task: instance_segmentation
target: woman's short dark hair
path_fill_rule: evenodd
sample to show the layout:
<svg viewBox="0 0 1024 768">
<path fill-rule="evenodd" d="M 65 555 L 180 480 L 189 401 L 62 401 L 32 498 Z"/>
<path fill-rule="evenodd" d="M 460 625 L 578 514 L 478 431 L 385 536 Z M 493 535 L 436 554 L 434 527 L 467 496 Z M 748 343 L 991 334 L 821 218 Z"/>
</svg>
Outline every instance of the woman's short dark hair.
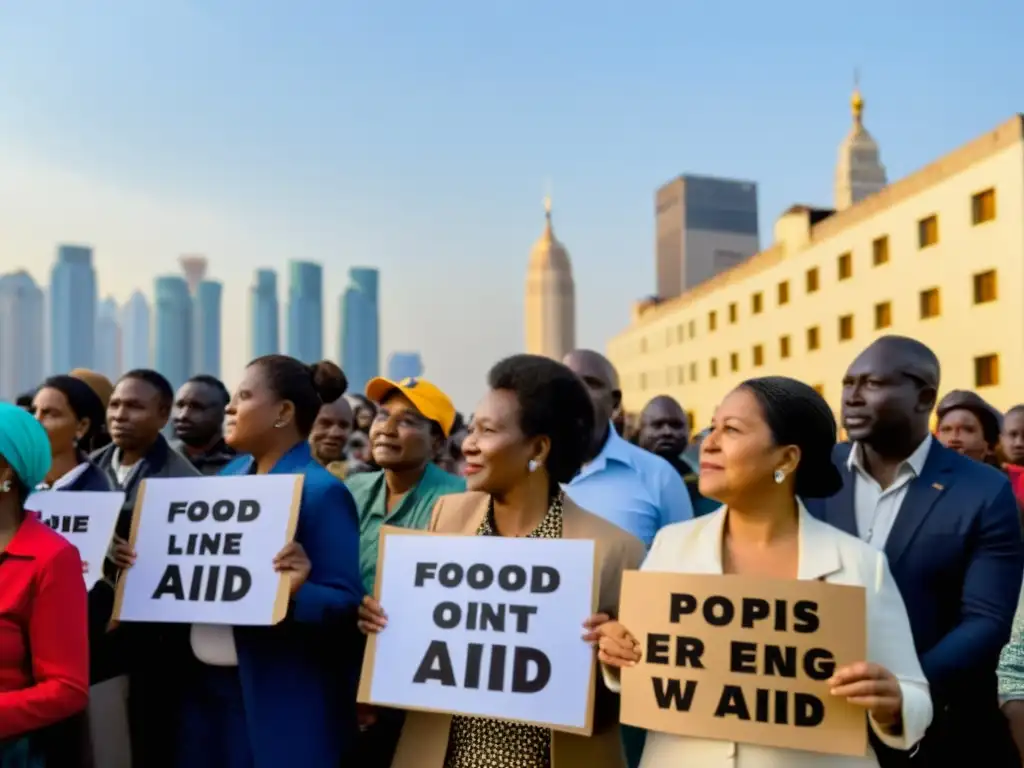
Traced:
<svg viewBox="0 0 1024 768">
<path fill-rule="evenodd" d="M 832 411 L 822 396 L 808 384 L 786 377 L 773 376 L 746 380 L 739 387 L 750 392 L 757 400 L 776 445 L 796 445 L 802 453 L 795 475 L 795 493 L 802 498 L 827 498 L 838 492 L 842 486 L 842 479 L 831 458 L 837 439 L 837 425 Z"/>
<path fill-rule="evenodd" d="M 324 360 L 309 366 L 292 357 L 281 355 L 267 355 L 254 359 L 248 366 L 259 366 L 265 373 L 269 387 L 280 399 L 292 402 L 295 408 L 295 423 L 301 437 L 308 437 L 322 405 L 333 402 L 344 394 L 348 384 L 347 379 L 337 364 Z"/>
<path fill-rule="evenodd" d="M 104 429 L 106 415 L 102 400 L 88 384 L 77 378 L 66 375 L 57 375 L 48 378 L 44 381 L 41 388 L 52 388 L 62 393 L 67 401 L 73 415 L 78 420 L 89 419 L 89 429 L 79 443 L 80 450 L 86 453 L 98 449 Z"/>
<path fill-rule="evenodd" d="M 548 358 L 536 355 L 520 354 L 503 359 L 493 366 L 488 375 L 488 384 L 492 389 L 510 391 L 516 396 L 520 408 L 519 427 L 526 437 L 547 436 L 552 444 L 546 464 L 547 471 L 553 482 L 566 484 L 576 475 L 584 462 L 593 436 L 595 415 L 589 395 L 583 383 L 568 367 Z"/>
</svg>

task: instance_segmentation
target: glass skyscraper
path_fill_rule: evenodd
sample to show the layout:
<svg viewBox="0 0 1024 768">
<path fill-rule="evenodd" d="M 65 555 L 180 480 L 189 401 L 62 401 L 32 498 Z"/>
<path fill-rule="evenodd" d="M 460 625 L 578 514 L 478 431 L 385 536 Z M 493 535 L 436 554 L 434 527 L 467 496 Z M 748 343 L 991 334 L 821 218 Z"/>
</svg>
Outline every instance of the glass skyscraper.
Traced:
<svg viewBox="0 0 1024 768">
<path fill-rule="evenodd" d="M 193 317 L 193 350 L 194 360 L 193 369 L 195 373 L 211 375 L 220 378 L 221 372 L 221 317 L 222 285 L 219 281 L 203 280 L 198 285 L 194 296 Z"/>
<path fill-rule="evenodd" d="M 192 339 L 192 323 L 193 305 L 188 284 L 183 276 L 163 276 L 155 279 L 155 369 L 168 379 L 176 390 L 191 376 L 193 368 Z"/>
<path fill-rule="evenodd" d="M 351 268 L 349 274 L 350 283 L 341 298 L 341 312 L 340 357 L 351 391 L 362 392 L 369 380 L 380 374 L 378 292 L 379 274 L 376 268 Z"/>
<path fill-rule="evenodd" d="M 387 368 L 387 377 L 393 381 L 400 381 L 406 378 L 415 378 L 423 376 L 423 365 L 421 355 L 417 352 L 394 352 L 388 357 Z"/>
<path fill-rule="evenodd" d="M 323 358 L 323 312 L 322 289 L 322 267 L 316 263 L 294 261 L 290 263 L 287 340 L 287 354 L 309 364 L 317 362 Z"/>
<path fill-rule="evenodd" d="M 116 301 L 112 298 L 107 298 L 98 305 L 95 338 L 96 345 L 95 354 L 95 369 L 112 381 L 116 381 L 122 372 L 121 365 L 121 335 L 119 319 L 119 311 Z"/>
<path fill-rule="evenodd" d="M 27 272 L 21 271 L 0 276 L 0 400 L 13 401 L 18 395 L 32 391 L 41 383 L 44 377 L 45 360 L 44 355 L 45 301 L 43 292 Z"/>
<path fill-rule="evenodd" d="M 92 248 L 82 246 L 62 245 L 58 247 L 56 263 L 51 271 L 50 292 L 50 373 L 66 373 L 77 367 L 93 368 L 94 364 L 97 293 L 96 278 L 92 262 Z"/>
<path fill-rule="evenodd" d="M 140 291 L 135 290 L 121 310 L 122 350 L 122 365 L 125 371 L 152 367 L 151 324 L 151 315 L 149 302 Z"/>
<path fill-rule="evenodd" d="M 266 355 L 279 353 L 280 347 L 279 314 L 279 305 L 277 289 L 277 273 L 269 269 L 256 270 L 254 283 L 250 289 L 250 355 L 252 359 Z"/>
</svg>

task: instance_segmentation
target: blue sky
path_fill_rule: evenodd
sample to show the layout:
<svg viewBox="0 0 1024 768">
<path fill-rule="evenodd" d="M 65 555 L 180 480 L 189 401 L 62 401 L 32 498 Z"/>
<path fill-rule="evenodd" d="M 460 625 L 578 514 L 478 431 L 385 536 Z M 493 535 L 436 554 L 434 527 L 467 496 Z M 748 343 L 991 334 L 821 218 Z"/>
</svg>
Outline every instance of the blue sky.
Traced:
<svg viewBox="0 0 1024 768">
<path fill-rule="evenodd" d="M 254 269 L 301 257 L 325 264 L 326 353 L 337 355 L 338 300 L 350 266 L 375 265 L 382 270 L 382 348 L 421 350 L 430 377 L 449 390 L 463 410 L 472 408 L 491 362 L 522 347 L 522 292 L 528 250 L 542 229 L 542 195 L 551 183 L 557 233 L 570 249 L 577 281 L 579 344 L 599 348 L 628 321 L 630 303 L 653 289 L 653 191 L 681 171 L 737 177 L 758 181 L 763 246 L 776 215 L 793 202 L 829 204 L 837 146 L 849 127 L 848 100 L 854 68 L 859 66 L 870 127 L 892 178 L 904 175 L 1023 109 L 1024 75 L 1018 51 L 1024 4 L 862 0 L 856 3 L 653 0 L 625 3 L 574 0 L 501 2 L 353 2 L 338 0 L 5 0 L 0 5 L 0 270 L 26 267 L 44 283 L 57 241 L 93 244 L 103 293 L 124 300 L 136 286 L 150 294 L 154 275 L 175 271 L 179 253 L 206 253 L 213 276 L 225 281 L 225 379 L 236 383 L 248 349 L 248 290 Z"/>
</svg>

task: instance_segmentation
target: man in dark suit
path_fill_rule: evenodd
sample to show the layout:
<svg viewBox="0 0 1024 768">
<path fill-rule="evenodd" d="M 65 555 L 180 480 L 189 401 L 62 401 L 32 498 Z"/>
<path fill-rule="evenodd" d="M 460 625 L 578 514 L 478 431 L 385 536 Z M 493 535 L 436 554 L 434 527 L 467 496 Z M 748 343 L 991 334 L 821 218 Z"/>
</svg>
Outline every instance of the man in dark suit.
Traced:
<svg viewBox="0 0 1024 768">
<path fill-rule="evenodd" d="M 1024 547 L 1016 502 L 1007 478 L 993 468 L 944 448 L 928 432 L 939 383 L 939 363 L 932 351 L 914 339 L 886 335 L 867 348 L 850 366 L 843 381 L 842 421 L 851 442 L 837 446 L 834 460 L 846 482 L 838 495 L 813 506 L 813 514 L 885 551 L 906 605 L 922 667 L 930 683 L 935 712 L 931 728 L 915 753 L 897 753 L 875 744 L 883 767 L 903 765 L 958 768 L 974 765 L 996 768 L 1021 766 L 1004 717 L 999 710 L 995 672 L 1001 648 L 1008 640 L 1024 573 Z"/>
</svg>

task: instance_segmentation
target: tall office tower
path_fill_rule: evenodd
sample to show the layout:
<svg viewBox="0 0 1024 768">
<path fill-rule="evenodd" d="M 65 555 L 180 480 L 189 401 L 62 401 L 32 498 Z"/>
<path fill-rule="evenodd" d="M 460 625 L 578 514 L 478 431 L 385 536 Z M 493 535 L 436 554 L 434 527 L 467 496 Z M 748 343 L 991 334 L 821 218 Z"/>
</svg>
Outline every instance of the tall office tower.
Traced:
<svg viewBox="0 0 1024 768">
<path fill-rule="evenodd" d="M 406 378 L 415 378 L 422 377 L 424 368 L 421 356 L 418 352 L 394 352 L 388 357 L 387 368 L 387 377 L 393 381 L 399 381 Z"/>
<path fill-rule="evenodd" d="M 759 249 L 757 189 L 756 183 L 691 175 L 683 175 L 661 187 L 656 194 L 656 291 L 659 299 L 671 299 L 754 255 Z"/>
<path fill-rule="evenodd" d="M 192 298 L 185 278 L 178 276 L 163 276 L 155 279 L 155 369 L 168 379 L 175 389 L 181 386 L 192 374 L 193 367 L 192 344 Z"/>
<path fill-rule="evenodd" d="M 217 377 L 221 377 L 221 325 L 222 283 L 204 279 L 198 284 L 193 297 L 193 372 Z"/>
<path fill-rule="evenodd" d="M 887 183 L 886 171 L 880 160 L 879 147 L 863 123 L 864 100 L 857 86 L 850 100 L 853 122 L 850 131 L 840 146 L 836 170 L 835 191 L 835 209 L 841 210 L 849 207 L 884 188 Z"/>
<path fill-rule="evenodd" d="M 278 354 L 280 350 L 279 311 L 279 304 L 277 288 L 277 273 L 270 269 L 258 269 L 255 274 L 255 280 L 250 289 L 250 358 L 254 359 L 268 354 Z"/>
<path fill-rule="evenodd" d="M 349 383 L 349 391 L 362 392 L 369 380 L 379 375 L 380 364 L 379 341 L 379 313 L 378 296 L 379 274 L 377 269 L 358 267 L 349 270 L 350 284 L 342 295 L 340 305 L 341 329 L 340 360 Z"/>
<path fill-rule="evenodd" d="M 58 249 L 56 262 L 51 272 L 50 289 L 50 373 L 66 373 L 75 368 L 94 368 L 94 363 L 97 292 L 96 278 L 92 262 L 92 248 L 82 246 L 60 245 Z"/>
<path fill-rule="evenodd" d="M 144 294 L 136 290 L 121 309 L 122 352 L 122 366 L 126 372 L 135 369 L 152 368 L 151 312 L 149 303 Z"/>
<path fill-rule="evenodd" d="M 181 268 L 189 287 L 190 293 L 195 294 L 200 283 L 205 279 L 208 267 L 208 261 L 206 257 L 201 255 L 184 255 L 179 258 L 179 264 Z"/>
<path fill-rule="evenodd" d="M 575 347 L 575 290 L 570 258 L 567 249 L 554 235 L 553 229 L 550 197 L 545 202 L 545 226 L 541 236 L 532 248 L 528 264 L 524 301 L 525 343 L 527 353 L 546 356 L 559 361 Z"/>
<path fill-rule="evenodd" d="M 18 395 L 32 391 L 43 381 L 45 371 L 44 346 L 44 324 L 45 306 L 44 293 L 27 272 L 19 271 L 14 273 L 0 276 L 0 401 L 13 401 Z"/>
<path fill-rule="evenodd" d="M 111 296 L 99 304 L 97 312 L 96 329 L 95 369 L 113 382 L 122 374 L 122 344 L 118 305 Z"/>
<path fill-rule="evenodd" d="M 287 354 L 309 364 L 317 362 L 323 358 L 323 310 L 322 267 L 318 264 L 309 262 L 293 261 L 289 265 L 289 286 L 287 338 Z"/>
</svg>

